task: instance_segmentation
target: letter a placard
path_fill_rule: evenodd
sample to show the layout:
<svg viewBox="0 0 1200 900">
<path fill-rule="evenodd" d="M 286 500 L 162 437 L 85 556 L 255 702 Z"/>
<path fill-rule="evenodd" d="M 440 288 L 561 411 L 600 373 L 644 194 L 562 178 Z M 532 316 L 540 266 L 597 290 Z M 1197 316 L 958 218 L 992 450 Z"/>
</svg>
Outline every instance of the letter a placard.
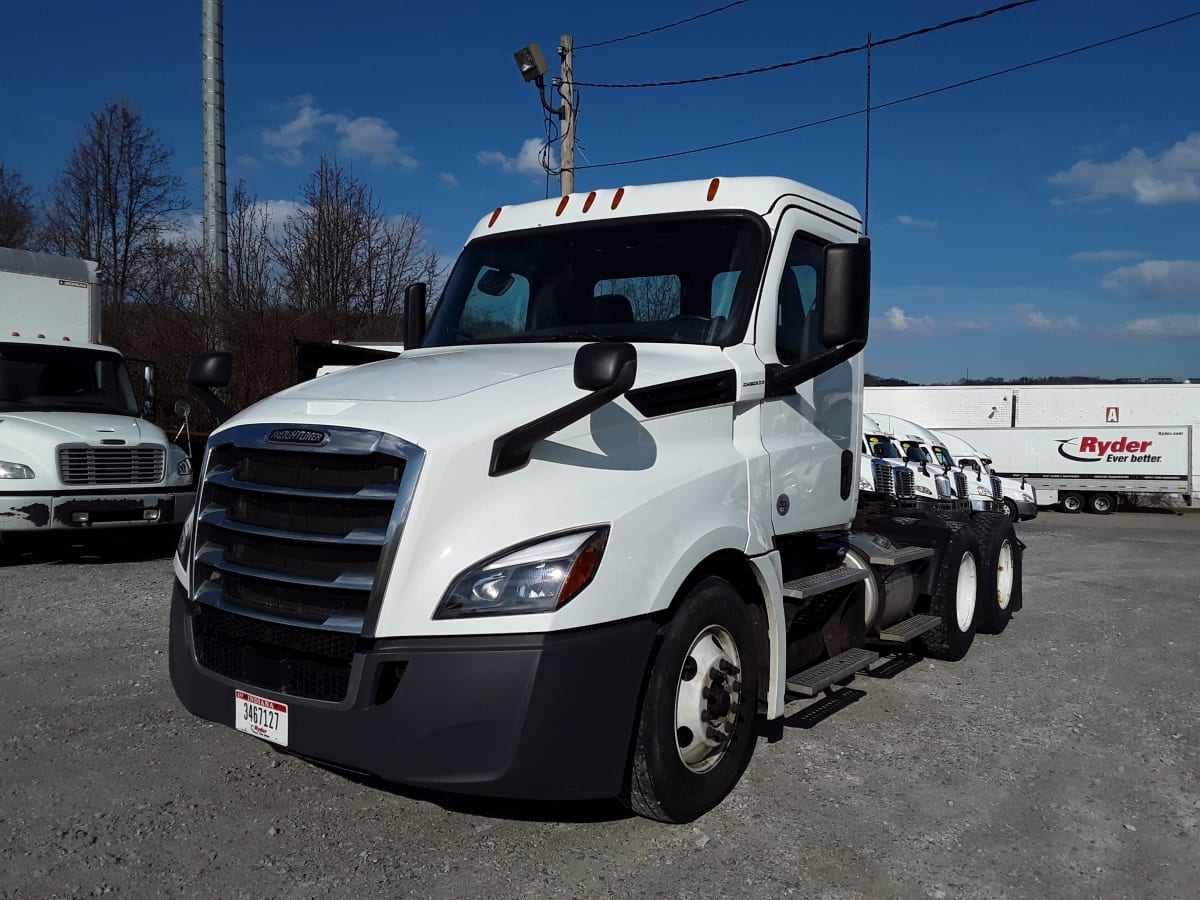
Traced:
<svg viewBox="0 0 1200 900">
<path fill-rule="evenodd" d="M 1107 407 L 1106 410 L 1105 419 L 1106 423 L 1110 423 L 1114 424 L 1119 423 L 1119 407 Z"/>
</svg>

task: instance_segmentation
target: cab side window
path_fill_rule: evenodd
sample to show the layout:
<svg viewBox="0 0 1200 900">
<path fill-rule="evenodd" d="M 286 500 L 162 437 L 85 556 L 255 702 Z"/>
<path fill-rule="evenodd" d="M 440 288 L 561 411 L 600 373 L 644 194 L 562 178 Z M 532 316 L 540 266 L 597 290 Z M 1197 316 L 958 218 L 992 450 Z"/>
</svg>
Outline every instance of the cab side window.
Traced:
<svg viewBox="0 0 1200 900">
<path fill-rule="evenodd" d="M 821 352 L 819 341 L 819 313 L 816 302 L 820 289 L 823 272 L 824 246 L 801 233 L 793 238 L 778 289 L 778 300 L 776 350 L 780 363 L 791 364 L 810 359 Z"/>
</svg>

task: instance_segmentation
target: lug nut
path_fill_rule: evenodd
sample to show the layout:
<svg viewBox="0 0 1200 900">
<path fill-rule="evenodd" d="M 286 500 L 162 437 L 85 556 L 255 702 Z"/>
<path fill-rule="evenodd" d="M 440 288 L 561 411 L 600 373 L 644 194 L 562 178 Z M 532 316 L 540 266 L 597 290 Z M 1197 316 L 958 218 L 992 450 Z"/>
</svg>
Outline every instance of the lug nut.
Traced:
<svg viewBox="0 0 1200 900">
<path fill-rule="evenodd" d="M 726 659 L 719 660 L 719 667 L 724 674 L 735 675 L 739 674 L 739 668 Z"/>
<path fill-rule="evenodd" d="M 713 727 L 708 727 L 706 734 L 709 739 L 720 742 L 726 740 L 725 735 Z"/>
<path fill-rule="evenodd" d="M 708 710 L 701 710 L 699 716 L 700 720 L 703 722 L 708 722 L 711 718 Z"/>
</svg>

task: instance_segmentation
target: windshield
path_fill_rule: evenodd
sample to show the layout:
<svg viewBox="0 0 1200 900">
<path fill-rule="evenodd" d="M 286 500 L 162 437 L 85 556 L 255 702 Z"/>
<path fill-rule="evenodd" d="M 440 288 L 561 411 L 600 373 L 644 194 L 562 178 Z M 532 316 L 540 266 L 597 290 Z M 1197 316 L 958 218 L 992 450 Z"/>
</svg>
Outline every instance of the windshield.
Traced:
<svg viewBox="0 0 1200 900">
<path fill-rule="evenodd" d="M 0 343 L 0 411 L 47 411 L 102 412 L 134 417 L 138 415 L 135 397 L 123 359 L 117 354 L 89 348 L 13 343 Z"/>
<path fill-rule="evenodd" d="M 894 459 L 900 459 L 901 455 L 899 451 L 891 440 L 885 437 L 874 435 L 868 435 L 866 439 L 872 456 L 877 458 Z"/>
<path fill-rule="evenodd" d="M 932 448 L 933 453 L 937 460 L 941 465 L 951 467 L 955 465 L 955 461 L 948 451 L 943 447 L 935 445 Z"/>
<path fill-rule="evenodd" d="M 606 340 L 689 343 L 727 346 L 740 340 L 745 331 L 765 252 L 765 229 L 760 219 L 740 213 L 715 216 L 659 217 L 516 232 L 480 238 L 468 244 L 453 271 L 423 346 L 567 340 Z"/>
<path fill-rule="evenodd" d="M 922 446 L 916 442 L 902 440 L 901 445 L 904 451 L 906 459 L 913 462 L 922 463 L 932 462 L 932 459 Z"/>
</svg>

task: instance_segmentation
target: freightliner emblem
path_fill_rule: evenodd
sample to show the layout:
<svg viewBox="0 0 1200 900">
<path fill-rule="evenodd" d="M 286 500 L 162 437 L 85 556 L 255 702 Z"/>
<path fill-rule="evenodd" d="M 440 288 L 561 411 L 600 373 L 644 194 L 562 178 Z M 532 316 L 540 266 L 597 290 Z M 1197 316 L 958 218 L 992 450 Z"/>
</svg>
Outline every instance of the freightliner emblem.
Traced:
<svg viewBox="0 0 1200 900">
<path fill-rule="evenodd" d="M 313 445 L 323 444 L 328 441 L 329 436 L 326 432 L 306 429 L 276 429 L 269 434 L 268 440 L 272 442 L 297 443 Z"/>
</svg>

